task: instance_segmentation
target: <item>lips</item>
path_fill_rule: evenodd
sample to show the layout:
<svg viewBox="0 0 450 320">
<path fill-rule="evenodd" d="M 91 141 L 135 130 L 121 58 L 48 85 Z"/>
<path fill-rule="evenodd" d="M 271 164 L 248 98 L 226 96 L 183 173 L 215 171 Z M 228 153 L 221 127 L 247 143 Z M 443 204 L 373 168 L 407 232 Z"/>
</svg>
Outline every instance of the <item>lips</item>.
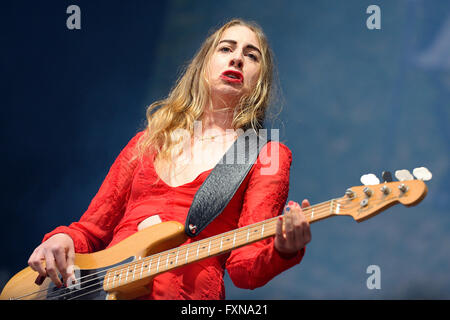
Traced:
<svg viewBox="0 0 450 320">
<path fill-rule="evenodd" d="M 227 70 L 221 74 L 221 78 L 229 82 L 236 83 L 242 83 L 244 78 L 242 73 L 238 71 L 234 70 Z"/>
</svg>

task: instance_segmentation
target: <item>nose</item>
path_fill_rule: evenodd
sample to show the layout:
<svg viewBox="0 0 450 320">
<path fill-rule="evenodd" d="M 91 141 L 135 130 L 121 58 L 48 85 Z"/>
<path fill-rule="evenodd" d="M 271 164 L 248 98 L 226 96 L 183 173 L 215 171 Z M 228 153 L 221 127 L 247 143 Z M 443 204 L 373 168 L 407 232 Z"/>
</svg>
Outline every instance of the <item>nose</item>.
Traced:
<svg viewBox="0 0 450 320">
<path fill-rule="evenodd" d="M 230 66 L 233 66 L 239 69 L 242 69 L 243 65 L 243 59 L 241 55 L 240 54 L 233 57 L 232 58 L 230 62 Z"/>
</svg>

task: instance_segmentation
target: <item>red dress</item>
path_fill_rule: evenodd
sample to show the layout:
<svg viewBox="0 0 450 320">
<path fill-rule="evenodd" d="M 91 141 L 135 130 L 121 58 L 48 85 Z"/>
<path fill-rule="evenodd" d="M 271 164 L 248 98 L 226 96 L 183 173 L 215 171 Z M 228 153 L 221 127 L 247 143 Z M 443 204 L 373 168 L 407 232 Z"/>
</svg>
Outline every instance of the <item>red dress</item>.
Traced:
<svg viewBox="0 0 450 320">
<path fill-rule="evenodd" d="M 184 224 L 191 203 L 196 192 L 212 169 L 199 174 L 193 181 L 177 187 L 171 187 L 159 178 L 153 166 L 153 157 L 147 155 L 142 162 L 137 160 L 129 162 L 132 156 L 132 150 L 143 131 L 133 137 L 114 162 L 98 192 L 79 221 L 66 226 L 61 226 L 44 236 L 43 242 L 56 233 L 66 233 L 73 239 L 76 253 L 89 253 L 110 247 L 138 231 L 138 223 L 153 215 L 158 215 L 162 221 L 177 221 Z M 159 275 L 154 278 L 152 293 L 144 299 L 225 299 L 225 291 L 223 279 L 225 268 L 236 287 L 253 289 L 262 286 L 278 274 L 300 262 L 304 254 L 304 248 L 292 258 L 281 257 L 273 246 L 274 236 L 237 249 L 229 253 L 203 260 Z M 292 159 L 291 152 L 286 146 L 278 142 L 269 142 L 261 151 L 257 161 L 224 211 L 196 237 L 195 241 L 267 219 L 282 213 L 289 192 L 289 172 Z M 272 169 L 274 164 L 279 168 L 274 172 L 261 174 L 262 170 Z M 192 242 L 190 238 L 186 243 Z"/>
</svg>

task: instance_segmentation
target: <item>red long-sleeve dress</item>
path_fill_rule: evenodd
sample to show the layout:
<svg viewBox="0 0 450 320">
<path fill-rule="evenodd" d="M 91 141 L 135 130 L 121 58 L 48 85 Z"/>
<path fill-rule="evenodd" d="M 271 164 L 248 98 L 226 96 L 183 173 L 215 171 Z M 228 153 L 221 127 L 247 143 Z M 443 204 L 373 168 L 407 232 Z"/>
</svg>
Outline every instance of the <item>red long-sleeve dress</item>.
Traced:
<svg viewBox="0 0 450 320">
<path fill-rule="evenodd" d="M 136 232 L 141 221 L 153 215 L 158 215 L 162 221 L 177 221 L 184 224 L 190 206 L 196 192 L 212 169 L 199 174 L 193 181 L 177 187 L 171 187 L 158 177 L 154 167 L 152 156 L 145 156 L 142 162 L 138 160 L 129 162 L 133 154 L 133 149 L 143 131 L 135 135 L 121 152 L 113 164 L 99 190 L 78 222 L 59 227 L 44 236 L 43 242 L 56 233 L 66 233 L 73 239 L 76 253 L 89 253 L 110 247 Z M 225 268 L 236 287 L 253 289 L 262 286 L 278 274 L 300 262 L 304 254 L 304 249 L 291 258 L 282 257 L 274 247 L 274 236 L 234 250 L 230 253 L 206 259 L 159 275 L 154 278 L 151 295 L 142 298 L 149 299 L 225 299 L 225 291 L 223 279 Z M 269 142 L 261 151 L 257 161 L 224 211 L 196 237 L 195 241 L 267 219 L 282 213 L 288 195 L 289 185 L 289 172 L 292 159 L 291 152 L 286 146 L 278 142 Z M 279 168 L 274 172 L 261 174 L 262 170 L 274 164 Z M 186 243 L 193 242 L 189 238 Z"/>
</svg>

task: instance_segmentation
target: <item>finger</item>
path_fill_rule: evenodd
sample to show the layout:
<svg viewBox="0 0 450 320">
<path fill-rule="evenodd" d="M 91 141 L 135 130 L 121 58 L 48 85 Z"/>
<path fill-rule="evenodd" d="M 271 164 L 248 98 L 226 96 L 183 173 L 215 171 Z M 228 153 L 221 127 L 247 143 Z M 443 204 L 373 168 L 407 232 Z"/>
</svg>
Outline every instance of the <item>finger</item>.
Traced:
<svg viewBox="0 0 450 320">
<path fill-rule="evenodd" d="M 310 203 L 308 199 L 304 199 L 302 202 L 301 207 L 304 208 L 309 207 L 310 205 Z"/>
<path fill-rule="evenodd" d="M 289 207 L 292 208 L 299 207 L 299 204 L 297 202 L 293 201 L 289 201 L 288 204 Z"/>
<path fill-rule="evenodd" d="M 289 213 L 285 215 L 285 234 L 287 245 L 288 246 L 292 246 L 294 243 L 294 230 L 293 219 L 294 207 Z"/>
<path fill-rule="evenodd" d="M 304 226 L 302 228 L 303 231 L 301 232 L 304 234 L 306 242 L 307 243 L 311 240 L 310 227 L 309 221 L 306 216 L 304 211 L 302 209 L 301 212 L 301 216 L 302 224 L 304 224 Z M 310 203 L 308 199 L 304 199 L 302 202 L 301 208 L 304 209 L 308 207 L 310 207 Z"/>
<path fill-rule="evenodd" d="M 283 233 L 283 218 L 281 215 L 278 219 L 276 226 L 276 241 L 279 241 L 281 245 L 285 240 Z"/>
<path fill-rule="evenodd" d="M 305 226 L 303 230 L 304 230 L 304 233 L 305 245 L 309 243 L 310 242 L 311 242 L 312 237 L 309 222 L 308 224 L 307 220 Z"/>
<path fill-rule="evenodd" d="M 301 245 L 302 249 L 306 244 L 310 242 L 311 238 L 310 225 L 304 214 L 302 213 L 300 216 L 300 226 L 299 230 L 301 230 L 302 243 Z"/>
<path fill-rule="evenodd" d="M 46 278 L 47 274 L 45 270 L 43 262 L 45 259 L 44 260 L 44 255 L 41 249 L 36 249 L 30 257 L 28 261 L 28 265 L 29 265 L 31 269 L 39 273 L 39 276 Z"/>
<path fill-rule="evenodd" d="M 304 215 L 300 212 L 298 212 L 293 216 L 294 232 L 295 246 L 296 250 L 299 250 L 303 248 L 304 244 L 304 232 L 303 228 L 304 228 L 303 222 L 305 221 Z"/>
<path fill-rule="evenodd" d="M 305 215 L 298 203 L 294 211 L 297 213 L 294 217 L 295 235 L 295 249 L 300 250 L 305 247 L 305 246 L 310 240 L 310 234 L 309 223 Z M 310 202 L 306 201 L 302 201 L 302 206 L 308 206 Z"/>
<path fill-rule="evenodd" d="M 56 268 L 55 263 L 55 257 L 54 257 L 52 252 L 50 251 L 46 251 L 45 258 L 47 275 L 50 277 L 53 282 L 57 287 L 61 287 L 62 285 L 61 281 L 59 279 Z"/>
<path fill-rule="evenodd" d="M 66 283 L 67 279 L 71 275 L 67 273 L 68 267 L 67 258 L 65 250 L 63 247 L 57 247 L 52 250 L 55 259 L 56 265 L 57 268 L 63 279 L 63 283 Z"/>
</svg>

